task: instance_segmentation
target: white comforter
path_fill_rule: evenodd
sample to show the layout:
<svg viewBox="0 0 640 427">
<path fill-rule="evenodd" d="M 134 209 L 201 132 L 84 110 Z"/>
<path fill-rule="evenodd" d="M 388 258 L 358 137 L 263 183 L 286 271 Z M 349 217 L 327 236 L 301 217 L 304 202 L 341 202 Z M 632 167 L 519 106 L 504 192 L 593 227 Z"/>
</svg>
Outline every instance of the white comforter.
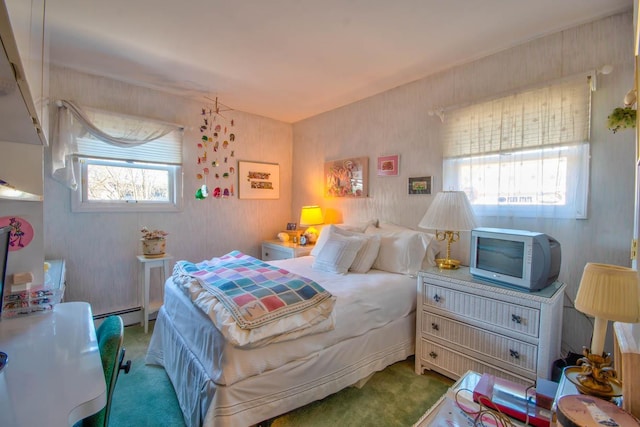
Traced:
<svg viewBox="0 0 640 427">
<path fill-rule="evenodd" d="M 219 331 L 212 327 L 210 319 L 190 302 L 189 298 L 175 286 L 168 284 L 165 299 L 165 309 L 183 333 L 183 336 L 215 383 L 230 385 L 242 379 L 274 369 L 294 360 L 313 357 L 319 351 L 338 342 L 346 340 L 386 325 L 394 320 L 409 315 L 415 311 L 416 299 L 416 277 L 374 270 L 363 274 L 349 273 L 344 276 L 312 270 L 313 256 L 300 258 L 270 262 L 294 273 L 311 278 L 337 297 L 335 308 L 335 330 L 309 335 L 290 341 L 274 343 L 264 347 L 251 349 L 238 348 L 225 341 Z"/>
</svg>

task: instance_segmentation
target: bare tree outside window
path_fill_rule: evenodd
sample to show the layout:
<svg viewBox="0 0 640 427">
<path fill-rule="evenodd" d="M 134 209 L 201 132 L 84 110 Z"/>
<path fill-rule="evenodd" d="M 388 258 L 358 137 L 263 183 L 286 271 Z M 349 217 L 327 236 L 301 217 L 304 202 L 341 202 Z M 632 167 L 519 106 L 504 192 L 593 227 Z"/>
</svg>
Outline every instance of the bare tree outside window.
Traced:
<svg viewBox="0 0 640 427">
<path fill-rule="evenodd" d="M 165 170 L 100 165 L 91 164 L 87 166 L 88 188 L 88 199 L 96 201 L 103 200 L 113 201 L 117 200 L 156 201 L 165 202 L 169 200 L 169 173 Z"/>
</svg>

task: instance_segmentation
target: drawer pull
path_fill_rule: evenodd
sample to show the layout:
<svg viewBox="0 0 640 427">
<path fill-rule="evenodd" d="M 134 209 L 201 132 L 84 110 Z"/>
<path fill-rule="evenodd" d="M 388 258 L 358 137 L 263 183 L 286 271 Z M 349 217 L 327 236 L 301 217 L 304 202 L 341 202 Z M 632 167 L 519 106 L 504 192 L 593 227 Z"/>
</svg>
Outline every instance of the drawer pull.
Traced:
<svg viewBox="0 0 640 427">
<path fill-rule="evenodd" d="M 432 323 L 431 326 L 433 330 L 439 331 L 439 325 L 436 323 Z"/>
<path fill-rule="evenodd" d="M 512 321 L 518 324 L 521 324 L 522 322 L 522 317 L 514 314 L 512 314 Z"/>
<path fill-rule="evenodd" d="M 437 354 L 436 352 L 432 351 L 429 354 L 429 355 L 432 359 L 436 359 L 438 355 Z"/>
<path fill-rule="evenodd" d="M 511 349 L 510 350 L 510 356 L 516 359 L 520 359 L 520 355 L 518 351 Z"/>
<path fill-rule="evenodd" d="M 265 252 L 265 257 L 268 257 L 269 255 L 269 253 L 267 252 Z"/>
<path fill-rule="evenodd" d="M 435 294 L 433 297 L 433 300 L 436 302 L 440 302 L 441 298 L 439 295 Z"/>
</svg>

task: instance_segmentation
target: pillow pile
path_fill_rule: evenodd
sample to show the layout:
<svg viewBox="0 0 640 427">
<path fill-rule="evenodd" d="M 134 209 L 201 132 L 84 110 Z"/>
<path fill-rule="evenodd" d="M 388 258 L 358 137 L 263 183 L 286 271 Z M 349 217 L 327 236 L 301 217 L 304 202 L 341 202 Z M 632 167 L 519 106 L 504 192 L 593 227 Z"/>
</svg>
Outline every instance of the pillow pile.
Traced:
<svg viewBox="0 0 640 427">
<path fill-rule="evenodd" d="M 370 270 L 378 254 L 381 240 L 380 236 L 366 235 L 360 232 L 347 230 L 334 225 L 324 226 L 321 232 L 317 242 L 311 253 L 315 258 L 312 267 L 318 270 L 341 274 L 345 274 L 348 271 L 359 273 L 365 273 Z"/>
<path fill-rule="evenodd" d="M 435 258 L 439 250 L 438 243 L 434 235 L 389 223 L 372 221 L 362 225 L 330 225 L 323 227 L 311 255 L 315 257 L 312 267 L 317 270 L 343 274 L 349 271 L 356 273 L 366 273 L 372 268 L 389 272 L 410 275 L 415 275 L 418 271 L 435 265 Z"/>
</svg>

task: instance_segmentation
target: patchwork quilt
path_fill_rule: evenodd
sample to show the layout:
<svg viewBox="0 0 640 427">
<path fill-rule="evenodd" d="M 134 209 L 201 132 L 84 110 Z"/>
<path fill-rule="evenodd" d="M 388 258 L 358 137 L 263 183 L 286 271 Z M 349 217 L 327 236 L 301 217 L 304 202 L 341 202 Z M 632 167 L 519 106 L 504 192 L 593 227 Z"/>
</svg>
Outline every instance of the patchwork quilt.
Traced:
<svg viewBox="0 0 640 427">
<path fill-rule="evenodd" d="M 190 293 L 192 301 L 208 315 L 229 341 L 239 346 L 254 345 L 258 342 L 283 334 L 295 333 L 295 337 L 309 333 L 333 329 L 333 318 L 332 313 L 335 302 L 335 297 L 311 279 L 297 275 L 281 268 L 269 264 L 238 251 L 232 251 L 226 255 L 197 263 L 178 261 L 175 266 L 173 276 L 175 283 L 182 284 Z M 321 328 L 311 327 L 325 321 Z"/>
</svg>

